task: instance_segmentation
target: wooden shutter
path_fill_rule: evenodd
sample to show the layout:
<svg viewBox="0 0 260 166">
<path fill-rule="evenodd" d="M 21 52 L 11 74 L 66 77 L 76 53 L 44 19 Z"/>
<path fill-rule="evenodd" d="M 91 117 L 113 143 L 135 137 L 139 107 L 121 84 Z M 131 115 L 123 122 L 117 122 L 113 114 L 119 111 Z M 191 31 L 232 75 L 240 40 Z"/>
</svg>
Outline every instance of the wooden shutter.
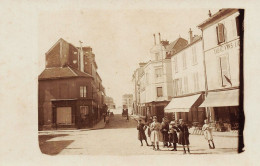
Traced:
<svg viewBox="0 0 260 166">
<path fill-rule="evenodd" d="M 227 56 L 223 56 L 221 57 L 220 58 L 221 72 L 222 81 L 222 85 L 224 86 L 229 84 L 226 78 L 230 79 L 229 73 L 228 70 L 228 65 Z"/>
<path fill-rule="evenodd" d="M 220 23 L 219 25 L 218 23 L 217 31 L 218 39 L 218 43 L 221 43 L 225 41 L 224 30 L 224 24 Z"/>
<path fill-rule="evenodd" d="M 236 17 L 235 21 L 236 19 L 236 24 L 237 36 L 240 36 L 241 29 L 240 25 L 241 27 L 240 22 L 241 22 L 239 18 L 239 16 L 237 17 Z"/>
</svg>

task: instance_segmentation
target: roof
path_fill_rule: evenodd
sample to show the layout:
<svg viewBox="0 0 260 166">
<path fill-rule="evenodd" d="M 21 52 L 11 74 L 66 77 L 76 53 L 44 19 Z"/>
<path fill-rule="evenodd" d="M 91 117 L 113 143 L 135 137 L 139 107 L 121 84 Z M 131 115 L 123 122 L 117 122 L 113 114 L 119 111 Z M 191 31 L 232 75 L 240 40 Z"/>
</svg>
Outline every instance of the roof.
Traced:
<svg viewBox="0 0 260 166">
<path fill-rule="evenodd" d="M 199 41 L 203 39 L 202 38 L 201 36 L 195 36 L 192 41 L 191 43 L 180 49 L 176 51 L 173 55 L 174 55 L 189 47 Z"/>
<path fill-rule="evenodd" d="M 188 41 L 181 37 L 179 37 L 179 38 L 172 42 L 166 47 L 166 51 L 168 52 L 174 49 L 174 48 L 177 49 L 179 48 L 175 48 L 177 45 L 178 41 L 182 40 L 187 42 L 188 44 Z M 177 51 L 177 50 L 176 49 L 176 51 Z"/>
<path fill-rule="evenodd" d="M 80 71 L 76 69 L 72 68 L 68 66 L 64 67 L 61 67 L 47 68 L 40 74 L 38 78 L 39 80 L 52 79 L 66 78 L 75 77 L 82 77 L 93 78 L 92 76 L 86 73 Z"/>
<path fill-rule="evenodd" d="M 77 47 L 76 47 L 72 44 L 66 41 L 62 38 L 60 38 L 47 52 L 44 54 L 48 54 L 51 50 L 52 51 L 54 47 L 62 42 L 68 43 L 68 44 L 77 49 Z"/>
<path fill-rule="evenodd" d="M 219 19 L 224 17 L 225 16 L 229 16 L 229 14 L 231 14 L 239 10 L 237 9 L 222 9 L 220 10 L 216 13 L 197 26 L 198 27 L 201 29 L 203 29 L 208 25 L 211 23 L 212 23 Z"/>
</svg>

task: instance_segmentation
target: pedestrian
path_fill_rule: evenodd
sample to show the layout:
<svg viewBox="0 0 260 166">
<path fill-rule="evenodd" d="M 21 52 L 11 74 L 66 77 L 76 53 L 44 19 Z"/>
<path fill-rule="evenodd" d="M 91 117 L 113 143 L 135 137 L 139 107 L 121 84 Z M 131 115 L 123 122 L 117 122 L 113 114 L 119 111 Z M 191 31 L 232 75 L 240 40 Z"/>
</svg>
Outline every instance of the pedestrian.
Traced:
<svg viewBox="0 0 260 166">
<path fill-rule="evenodd" d="M 106 124 L 110 123 L 109 122 L 109 116 L 106 116 L 105 120 L 106 118 Z"/>
<path fill-rule="evenodd" d="M 104 124 L 106 121 L 106 113 L 103 113 Z"/>
<path fill-rule="evenodd" d="M 126 117 L 127 115 L 126 121 L 129 122 L 129 117 L 127 112 L 127 114 Z"/>
<path fill-rule="evenodd" d="M 168 132 L 169 130 L 169 125 L 166 118 L 163 118 L 162 120 L 161 127 L 162 137 L 163 147 L 167 146 L 168 148 L 169 144 L 168 146 L 169 138 Z"/>
<path fill-rule="evenodd" d="M 189 131 L 187 125 L 185 124 L 184 123 L 182 119 L 181 120 L 180 118 L 178 127 L 179 131 L 179 136 L 178 143 L 184 146 L 183 147 L 184 152 L 182 153 L 186 154 L 185 146 L 186 144 L 188 152 L 190 155 L 189 143 L 190 145 L 189 138 Z"/>
<path fill-rule="evenodd" d="M 177 151 L 177 146 L 176 144 L 178 143 L 178 139 L 177 132 L 179 132 L 179 130 L 177 126 L 177 125 L 178 124 L 173 121 L 171 121 L 169 125 L 169 142 L 172 143 L 173 143 L 173 149 L 170 151 Z"/>
<path fill-rule="evenodd" d="M 151 116 L 148 120 L 147 125 L 146 123 L 147 129 L 147 134 L 149 138 L 149 139 L 151 143 L 151 131 L 150 126 L 153 121 L 153 119 Z"/>
<path fill-rule="evenodd" d="M 141 144 L 142 147 L 143 145 L 142 140 L 145 140 L 147 146 L 149 146 L 148 142 L 147 144 L 147 139 L 145 134 L 146 126 L 143 124 L 141 118 L 140 120 L 139 118 L 137 127 L 138 133 L 138 140 L 140 140 Z"/>
<path fill-rule="evenodd" d="M 159 134 L 161 126 L 159 122 L 157 122 L 157 118 L 155 115 L 153 118 L 153 124 L 152 122 L 150 126 L 151 132 L 151 141 L 153 146 L 153 150 L 160 150 L 159 147 Z M 155 149 L 155 144 L 157 145 L 157 149 Z"/>
<path fill-rule="evenodd" d="M 204 133 L 204 137 L 208 142 L 210 150 L 211 149 L 215 149 L 214 141 L 213 140 L 212 129 L 209 124 L 207 118 L 205 121 L 204 119 L 204 123 L 205 123 L 202 128 L 202 130 Z M 210 143 L 210 141 L 212 143 L 212 147 Z"/>
</svg>

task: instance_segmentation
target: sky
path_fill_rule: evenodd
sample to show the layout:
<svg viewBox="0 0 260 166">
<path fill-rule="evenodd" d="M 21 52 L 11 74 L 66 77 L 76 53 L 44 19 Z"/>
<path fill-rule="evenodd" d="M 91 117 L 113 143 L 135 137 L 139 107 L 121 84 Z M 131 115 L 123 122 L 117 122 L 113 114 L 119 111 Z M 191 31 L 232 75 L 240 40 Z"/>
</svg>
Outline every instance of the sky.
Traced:
<svg viewBox="0 0 260 166">
<path fill-rule="evenodd" d="M 83 42 L 82 46 L 90 46 L 95 54 L 98 67 L 98 72 L 102 79 L 103 84 L 106 90 L 106 95 L 113 98 L 117 106 L 122 106 L 122 95 L 126 93 L 133 93 L 133 86 L 131 83 L 132 76 L 136 68 L 138 68 L 138 63 L 147 61 L 151 58 L 149 51 L 154 44 L 153 34 L 156 34 L 157 44 L 158 42 L 158 33 L 161 32 L 161 38 L 172 42 L 180 36 L 188 40 L 189 32 L 190 27 L 195 35 L 201 35 L 201 31 L 196 26 L 208 18 L 208 9 L 192 9 L 154 10 L 150 9 L 144 10 L 138 9 L 120 10 L 116 9 L 112 10 L 104 10 L 90 9 L 88 10 L 76 10 L 48 12 L 41 12 L 39 15 L 38 24 L 39 38 L 38 42 L 39 52 L 39 74 L 44 70 L 45 64 L 45 53 L 55 44 L 58 39 L 62 38 L 75 46 L 79 46 L 79 40 Z M 219 9 L 210 9 L 213 15 Z"/>
</svg>

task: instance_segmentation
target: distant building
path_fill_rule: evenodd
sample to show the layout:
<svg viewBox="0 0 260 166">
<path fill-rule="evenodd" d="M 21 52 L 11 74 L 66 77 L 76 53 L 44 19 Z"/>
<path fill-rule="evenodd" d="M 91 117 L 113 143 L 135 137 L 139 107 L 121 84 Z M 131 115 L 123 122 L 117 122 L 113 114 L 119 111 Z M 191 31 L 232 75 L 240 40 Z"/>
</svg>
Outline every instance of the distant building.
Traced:
<svg viewBox="0 0 260 166">
<path fill-rule="evenodd" d="M 116 106 L 112 97 L 106 96 L 105 99 L 105 104 L 107 105 L 108 109 L 115 109 L 116 107 Z"/>
<path fill-rule="evenodd" d="M 44 71 L 38 76 L 38 114 L 39 130 L 55 128 L 82 128 L 91 126 L 99 120 L 103 111 L 105 91 L 105 89 L 102 84 L 102 80 L 98 75 L 96 71 L 97 67 L 94 54 L 92 52 L 92 48 L 88 47 L 82 48 L 78 48 L 60 38 L 50 49 L 46 54 L 46 65 Z M 91 70 L 89 66 L 93 68 Z"/>
<path fill-rule="evenodd" d="M 226 129 L 229 130 L 232 128 L 238 128 L 239 103 L 240 77 L 240 35 L 242 31 L 242 24 L 239 11 L 238 9 L 222 9 L 215 14 L 211 16 L 206 20 L 198 26 L 202 31 L 203 37 L 203 43 L 205 59 L 206 73 L 206 95 L 205 100 L 200 107 L 205 107 L 208 111 L 209 120 L 212 122 L 216 122 L 216 124 L 223 124 Z"/>
<path fill-rule="evenodd" d="M 130 113 L 133 109 L 133 94 L 124 94 L 122 97 L 122 105 L 128 109 Z"/>
</svg>

